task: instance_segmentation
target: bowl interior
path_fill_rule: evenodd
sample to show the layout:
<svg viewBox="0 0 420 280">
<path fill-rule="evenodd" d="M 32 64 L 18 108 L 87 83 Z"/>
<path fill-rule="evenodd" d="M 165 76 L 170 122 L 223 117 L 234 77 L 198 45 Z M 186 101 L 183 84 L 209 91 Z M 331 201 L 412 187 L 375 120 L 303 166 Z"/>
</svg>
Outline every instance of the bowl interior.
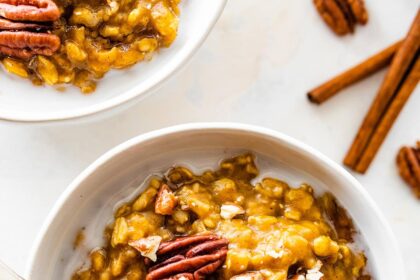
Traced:
<svg viewBox="0 0 420 280">
<path fill-rule="evenodd" d="M 198 1 L 184 0 L 181 4 L 179 35 L 170 48 L 162 49 L 156 53 L 151 61 L 139 63 L 128 69 L 110 71 L 98 84 L 97 90 L 93 94 L 84 95 L 74 86 L 65 87 L 64 93 L 55 88 L 46 86 L 35 86 L 29 81 L 11 74 L 1 73 L 0 78 L 0 119 L 20 121 L 42 121 L 68 119 L 90 114 L 110 108 L 134 98 L 139 98 L 165 79 L 185 62 L 199 46 L 206 36 L 217 19 L 223 7 L 226 0 L 204 0 Z"/>
<path fill-rule="evenodd" d="M 319 154 L 291 139 L 273 132 L 257 129 L 225 128 L 194 129 L 188 128 L 161 131 L 141 136 L 123 144 L 106 154 L 79 176 L 66 192 L 54 210 L 33 257 L 29 272 L 29 280 L 69 279 L 72 272 L 82 264 L 90 249 L 101 245 L 103 227 L 109 222 L 116 204 L 142 191 L 142 183 L 150 174 L 159 173 L 176 164 L 188 165 L 198 172 L 210 168 L 214 168 L 221 159 L 245 151 L 250 151 L 257 155 L 257 162 L 263 176 L 267 175 L 276 176 L 296 186 L 304 181 L 314 186 L 317 192 L 331 191 L 349 212 L 361 232 L 363 247 L 369 257 L 369 269 L 376 279 L 388 280 L 399 279 L 403 272 L 397 249 L 388 227 L 372 202 L 357 182 L 348 173 Z M 73 241 L 77 233 L 82 227 L 86 228 L 85 232 L 86 240 L 80 248 L 73 250 Z"/>
</svg>

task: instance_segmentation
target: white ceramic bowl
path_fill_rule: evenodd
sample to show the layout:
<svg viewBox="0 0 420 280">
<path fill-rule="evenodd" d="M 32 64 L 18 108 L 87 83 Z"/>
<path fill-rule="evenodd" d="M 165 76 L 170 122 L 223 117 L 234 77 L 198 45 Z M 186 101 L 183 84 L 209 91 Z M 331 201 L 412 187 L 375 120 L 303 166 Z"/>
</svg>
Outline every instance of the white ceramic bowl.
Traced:
<svg viewBox="0 0 420 280">
<path fill-rule="evenodd" d="M 0 69 L 0 119 L 12 121 L 27 122 L 41 122 L 56 121 L 79 118 L 110 109 L 128 102 L 140 99 L 167 79 L 187 61 L 200 46 L 216 22 L 222 11 L 227 0 L 183 0 L 181 4 L 181 10 L 179 34 L 176 40 L 170 48 L 160 50 L 150 62 L 139 63 L 128 69 L 110 71 L 103 79 L 99 81 L 97 89 L 94 94 L 86 95 L 81 94 L 78 88 L 70 85 L 63 94 L 52 87 L 43 86 L 39 87 L 33 86 L 31 82 L 13 75 L 4 73 L 4 70 Z"/>
<path fill-rule="evenodd" d="M 198 123 L 172 127 L 148 133 L 132 139 L 116 147 L 98 159 L 77 177 L 65 191 L 53 209 L 43 228 L 32 255 L 26 277 L 30 280 L 70 279 L 70 275 L 86 256 L 89 249 L 101 245 L 102 231 L 106 223 L 110 222 L 116 203 L 142 191 L 140 185 L 150 174 L 163 171 L 175 164 L 185 164 L 195 167 L 196 171 L 216 167 L 217 162 L 226 157 L 244 151 L 250 151 L 257 155 L 257 162 L 263 175 L 271 175 L 281 178 L 295 185 L 304 182 L 312 184 L 318 192 L 325 190 L 332 192 L 352 216 L 361 234 L 369 260 L 370 269 L 377 280 L 386 280 L 405 279 L 402 261 L 393 236 L 389 227 L 379 210 L 362 186 L 347 172 L 341 167 L 313 149 L 283 134 L 270 130 L 253 126 L 224 123 Z M 84 245 L 75 252 L 72 247 L 73 241 L 81 227 L 86 227 L 86 239 Z"/>
</svg>

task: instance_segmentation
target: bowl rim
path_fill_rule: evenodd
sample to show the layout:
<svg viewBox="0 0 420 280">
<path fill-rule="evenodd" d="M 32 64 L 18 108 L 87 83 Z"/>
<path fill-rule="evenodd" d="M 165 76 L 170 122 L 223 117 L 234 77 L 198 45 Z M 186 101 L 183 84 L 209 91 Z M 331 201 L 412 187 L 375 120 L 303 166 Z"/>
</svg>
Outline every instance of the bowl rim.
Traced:
<svg viewBox="0 0 420 280">
<path fill-rule="evenodd" d="M 25 279 L 28 279 L 32 272 L 36 256 L 41 249 L 41 245 L 50 226 L 61 210 L 62 206 L 77 188 L 82 184 L 84 180 L 103 166 L 113 158 L 135 146 L 151 140 L 183 132 L 204 131 L 218 131 L 222 130 L 252 133 L 264 136 L 268 136 L 282 141 L 282 142 L 303 152 L 308 156 L 312 157 L 326 165 L 333 170 L 333 172 L 347 180 L 363 197 L 376 216 L 383 227 L 384 234 L 388 236 L 389 242 L 387 246 L 392 247 L 394 263 L 402 279 L 405 279 L 405 268 L 396 238 L 388 222 L 382 212 L 369 194 L 357 180 L 357 179 L 341 166 L 320 152 L 308 145 L 283 133 L 267 128 L 261 126 L 231 122 L 197 122 L 171 126 L 144 133 L 130 139 L 112 148 L 103 154 L 80 173 L 67 187 L 55 203 L 43 224 L 33 244 L 34 244 L 30 253 L 25 273 Z"/>
<path fill-rule="evenodd" d="M 151 93 L 166 82 L 170 78 L 186 65 L 204 42 L 210 33 L 217 21 L 220 17 L 228 0 L 211 0 L 217 1 L 215 13 L 211 15 L 207 29 L 200 33 L 192 39 L 190 44 L 179 52 L 173 59 L 173 61 L 160 71 L 159 74 L 143 82 L 138 84 L 124 93 L 113 97 L 109 99 L 86 107 L 81 109 L 73 109 L 60 112 L 37 114 L 22 112 L 10 111 L 2 112 L 0 109 L 0 120 L 21 123 L 49 123 L 80 119 L 111 110 L 130 101 L 137 101 L 148 96 Z"/>
</svg>

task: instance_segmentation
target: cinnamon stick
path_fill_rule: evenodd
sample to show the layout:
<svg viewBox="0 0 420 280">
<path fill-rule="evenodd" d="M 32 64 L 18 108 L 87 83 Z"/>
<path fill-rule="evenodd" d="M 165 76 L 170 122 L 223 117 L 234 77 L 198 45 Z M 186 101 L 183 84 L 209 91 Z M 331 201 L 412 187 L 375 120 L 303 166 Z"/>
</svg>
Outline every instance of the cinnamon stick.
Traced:
<svg viewBox="0 0 420 280">
<path fill-rule="evenodd" d="M 397 93 L 395 97 L 392 101 L 374 132 L 367 146 L 360 159 L 355 167 L 355 171 L 362 173 L 365 173 L 384 140 L 405 104 L 416 87 L 420 79 L 420 59 L 417 57 L 415 64 L 410 71 Z"/>
<path fill-rule="evenodd" d="M 374 131 L 395 93 L 398 86 L 402 82 L 403 77 L 414 58 L 420 46 L 420 10 L 419 10 L 409 31 L 405 39 L 395 55 L 388 71 L 375 99 L 359 130 L 353 143 L 344 160 L 344 164 L 354 169 L 363 153 Z"/>
<path fill-rule="evenodd" d="M 402 40 L 400 40 L 355 66 L 312 90 L 308 92 L 307 96 L 310 101 L 317 104 L 321 104 L 336 94 L 343 89 L 367 77 L 380 70 L 391 63 L 392 59 L 402 43 Z"/>
</svg>

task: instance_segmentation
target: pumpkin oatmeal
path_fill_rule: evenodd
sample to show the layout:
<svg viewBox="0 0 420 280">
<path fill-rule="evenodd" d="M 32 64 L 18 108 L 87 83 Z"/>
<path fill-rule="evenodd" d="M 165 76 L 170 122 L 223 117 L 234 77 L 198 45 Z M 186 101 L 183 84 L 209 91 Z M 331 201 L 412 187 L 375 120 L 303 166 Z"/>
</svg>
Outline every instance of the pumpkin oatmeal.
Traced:
<svg viewBox="0 0 420 280">
<path fill-rule="evenodd" d="M 169 47 L 176 37 L 178 28 L 179 0 L 58 0 L 54 2 L 50 0 L 0 0 L 0 58 L 5 70 L 18 76 L 31 79 L 35 85 L 46 84 L 50 85 L 65 84 L 72 84 L 80 88 L 83 93 L 89 93 L 95 90 L 97 80 L 103 77 L 109 70 L 126 68 L 144 60 L 148 60 L 160 47 Z"/>
<path fill-rule="evenodd" d="M 75 272 L 71 280 L 104 279 L 144 279 L 148 280 L 169 279 L 223 279 L 246 280 L 260 279 L 329 280 L 370 279 L 365 270 L 367 260 L 364 253 L 353 249 L 355 229 L 351 220 L 344 209 L 339 206 L 333 196 L 329 192 L 317 198 L 311 186 L 303 184 L 296 188 L 289 186 L 286 182 L 273 178 L 256 179 L 259 172 L 252 155 L 246 154 L 222 161 L 218 170 L 205 172 L 199 176 L 183 166 L 173 167 L 163 175 L 149 180 L 147 189 L 133 200 L 120 206 L 115 213 L 114 222 L 105 229 L 105 245 L 90 252 L 90 265 Z"/>
</svg>

